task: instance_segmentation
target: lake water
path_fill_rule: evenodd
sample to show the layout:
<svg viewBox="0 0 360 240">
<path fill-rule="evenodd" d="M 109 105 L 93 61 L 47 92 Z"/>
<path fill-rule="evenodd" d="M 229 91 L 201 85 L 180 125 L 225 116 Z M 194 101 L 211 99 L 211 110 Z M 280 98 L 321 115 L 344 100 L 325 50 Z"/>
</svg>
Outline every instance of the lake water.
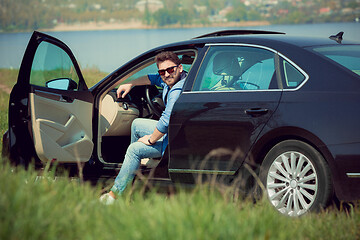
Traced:
<svg viewBox="0 0 360 240">
<path fill-rule="evenodd" d="M 344 30 L 344 39 L 351 40 L 360 41 L 360 23 L 353 22 L 351 23 L 334 23 L 312 24 L 288 25 L 277 25 L 235 28 L 202 28 L 170 29 L 124 30 L 90 31 L 62 32 L 49 32 L 49 34 L 65 42 L 72 50 L 82 67 L 95 67 L 106 72 L 111 72 L 136 56 L 150 49 L 161 45 L 178 41 L 187 40 L 200 35 L 215 31 L 227 29 L 246 29 L 267 30 L 284 32 L 288 35 L 292 35 L 297 36 L 301 35 L 305 36 L 328 37 Z M 19 68 L 26 47 L 32 33 L 0 33 L 0 68 Z"/>
</svg>

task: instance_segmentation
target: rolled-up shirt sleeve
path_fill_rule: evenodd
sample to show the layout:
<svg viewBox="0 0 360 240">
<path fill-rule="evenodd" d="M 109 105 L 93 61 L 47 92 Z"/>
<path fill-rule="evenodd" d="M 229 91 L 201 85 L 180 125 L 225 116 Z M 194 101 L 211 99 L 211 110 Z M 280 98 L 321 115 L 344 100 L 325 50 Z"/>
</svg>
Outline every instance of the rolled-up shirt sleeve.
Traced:
<svg viewBox="0 0 360 240">
<path fill-rule="evenodd" d="M 150 80 L 151 84 L 152 85 L 156 85 L 156 86 L 164 88 L 165 83 L 162 80 L 160 75 L 158 74 L 148 74 L 148 79 Z"/>
</svg>

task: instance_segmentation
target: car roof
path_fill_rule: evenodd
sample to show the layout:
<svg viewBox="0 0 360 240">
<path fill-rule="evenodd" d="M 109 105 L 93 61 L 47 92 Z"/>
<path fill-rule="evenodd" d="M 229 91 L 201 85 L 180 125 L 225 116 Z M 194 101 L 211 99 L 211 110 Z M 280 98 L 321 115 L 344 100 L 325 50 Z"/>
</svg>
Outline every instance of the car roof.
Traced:
<svg viewBox="0 0 360 240">
<path fill-rule="evenodd" d="M 341 45 L 334 38 L 335 35 L 330 38 L 330 36 L 319 37 L 303 36 L 296 36 L 286 35 L 285 33 L 269 31 L 249 30 L 228 30 L 224 31 L 219 31 L 225 33 L 222 35 L 217 32 L 207 34 L 185 41 L 174 43 L 162 47 L 180 45 L 205 44 L 230 43 L 256 44 L 271 47 L 282 45 L 298 47 L 303 48 L 312 46 L 333 45 Z M 341 44 L 360 44 L 360 42 L 350 41 L 345 39 L 341 39 Z"/>
</svg>

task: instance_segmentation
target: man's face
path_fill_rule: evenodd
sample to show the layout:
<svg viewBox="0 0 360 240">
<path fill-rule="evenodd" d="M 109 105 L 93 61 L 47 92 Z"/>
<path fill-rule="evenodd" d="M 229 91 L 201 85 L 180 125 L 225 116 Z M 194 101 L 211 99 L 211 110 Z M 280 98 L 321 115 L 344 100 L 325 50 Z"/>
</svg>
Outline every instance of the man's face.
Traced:
<svg viewBox="0 0 360 240">
<path fill-rule="evenodd" d="M 164 72 L 164 75 L 160 74 L 161 77 L 164 83 L 165 83 L 171 88 L 179 81 L 181 73 L 183 70 L 182 66 L 181 64 L 177 66 L 176 64 L 169 60 L 164 60 L 166 61 L 160 62 L 158 64 L 158 68 L 160 72 Z M 161 70 L 165 70 L 166 71 L 161 71 Z"/>
</svg>

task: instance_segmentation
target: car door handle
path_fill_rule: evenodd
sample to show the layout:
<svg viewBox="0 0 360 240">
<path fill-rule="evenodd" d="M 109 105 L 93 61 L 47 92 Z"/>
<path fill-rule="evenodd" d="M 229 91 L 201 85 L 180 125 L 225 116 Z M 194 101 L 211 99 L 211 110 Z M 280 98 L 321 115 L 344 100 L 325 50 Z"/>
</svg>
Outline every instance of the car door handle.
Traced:
<svg viewBox="0 0 360 240">
<path fill-rule="evenodd" d="M 62 95 L 57 93 L 47 92 L 48 91 L 35 90 L 34 93 L 39 96 L 47 98 L 58 101 L 62 102 L 71 103 L 74 101 L 74 98 Z"/>
<path fill-rule="evenodd" d="M 70 97 L 61 95 L 59 99 L 59 101 L 63 102 L 72 103 L 74 99 Z"/>
<path fill-rule="evenodd" d="M 268 113 L 268 109 L 256 108 L 252 108 L 254 109 L 249 109 L 245 110 L 245 113 L 253 117 L 258 117 L 267 113 Z"/>
</svg>

